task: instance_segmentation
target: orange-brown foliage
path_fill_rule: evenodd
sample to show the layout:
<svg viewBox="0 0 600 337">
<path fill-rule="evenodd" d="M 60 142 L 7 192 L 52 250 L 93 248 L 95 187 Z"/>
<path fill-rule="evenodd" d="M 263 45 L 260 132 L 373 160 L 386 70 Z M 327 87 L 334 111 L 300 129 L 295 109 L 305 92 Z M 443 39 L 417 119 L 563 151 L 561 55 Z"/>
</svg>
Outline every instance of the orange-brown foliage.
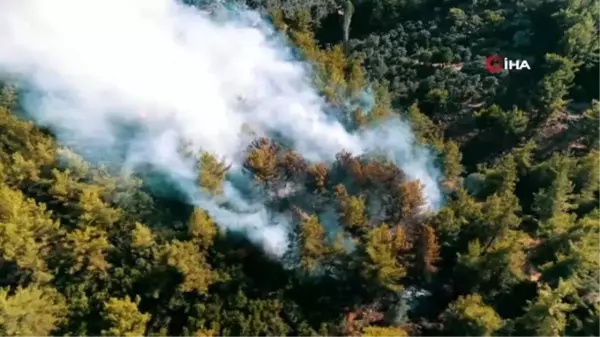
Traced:
<svg viewBox="0 0 600 337">
<path fill-rule="evenodd" d="M 266 138 L 262 138 L 253 142 L 250 146 L 248 155 L 244 165 L 245 168 L 254 174 L 256 180 L 260 182 L 267 183 L 277 178 L 277 155 L 279 150 L 278 146 Z"/>
<path fill-rule="evenodd" d="M 319 163 L 310 167 L 308 171 L 309 175 L 310 182 L 319 192 L 323 192 L 326 184 L 328 173 L 328 169 L 327 165 L 323 163 Z"/>
</svg>

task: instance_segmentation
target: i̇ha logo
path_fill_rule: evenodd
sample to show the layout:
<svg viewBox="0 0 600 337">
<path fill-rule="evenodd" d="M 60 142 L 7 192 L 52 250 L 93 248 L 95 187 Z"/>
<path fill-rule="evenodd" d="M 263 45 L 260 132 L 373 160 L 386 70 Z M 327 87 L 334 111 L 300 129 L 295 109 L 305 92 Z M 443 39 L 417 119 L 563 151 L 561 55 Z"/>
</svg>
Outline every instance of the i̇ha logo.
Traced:
<svg viewBox="0 0 600 337">
<path fill-rule="evenodd" d="M 509 60 L 508 58 L 504 58 L 498 55 L 487 56 L 486 62 L 486 66 L 487 70 L 491 73 L 498 73 L 504 70 L 522 70 L 524 69 L 531 70 L 530 66 L 526 60 Z"/>
</svg>

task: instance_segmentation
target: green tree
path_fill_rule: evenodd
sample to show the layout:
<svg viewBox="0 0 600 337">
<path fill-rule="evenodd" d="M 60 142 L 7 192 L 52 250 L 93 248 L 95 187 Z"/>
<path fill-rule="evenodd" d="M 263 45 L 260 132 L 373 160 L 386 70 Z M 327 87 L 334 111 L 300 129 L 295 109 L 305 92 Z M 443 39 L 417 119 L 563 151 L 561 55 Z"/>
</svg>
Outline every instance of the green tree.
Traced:
<svg viewBox="0 0 600 337">
<path fill-rule="evenodd" d="M 368 327 L 363 328 L 363 332 L 362 332 L 361 336 L 369 337 L 388 336 L 401 337 L 408 336 L 408 333 L 404 330 L 400 328 L 392 327 L 366 326 Z"/>
<path fill-rule="evenodd" d="M 546 74 L 539 84 L 539 98 L 541 102 L 542 112 L 540 116 L 543 118 L 547 117 L 564 108 L 567 102 L 565 98 L 571 87 L 579 64 L 568 58 L 554 54 L 548 54 L 545 56 L 546 66 Z"/>
<path fill-rule="evenodd" d="M 325 232 L 317 217 L 312 216 L 303 220 L 300 225 L 301 266 L 306 272 L 310 273 L 314 272 L 323 261 L 324 254 L 326 249 L 325 244 Z"/>
<path fill-rule="evenodd" d="M 564 34 L 560 42 L 565 53 L 568 57 L 574 60 L 583 62 L 586 66 L 591 67 L 594 63 L 598 63 L 597 55 L 600 50 L 600 46 L 597 25 L 599 19 L 598 14 L 600 7 L 597 1 L 583 0 L 570 0 L 567 5 L 554 15 L 559 19 L 560 28 L 564 29 Z"/>
<path fill-rule="evenodd" d="M 538 291 L 538 295 L 536 299 L 528 302 L 525 315 L 521 317 L 517 320 L 517 324 L 522 327 L 523 334 L 542 336 L 562 336 L 565 330 L 567 322 L 567 313 L 573 309 L 573 305 L 564 302 L 565 297 L 573 292 L 572 284 L 566 282 L 561 282 L 557 288 L 553 289 L 546 285 L 541 285 Z"/>
<path fill-rule="evenodd" d="M 205 257 L 199 249 L 198 245 L 190 241 L 178 241 L 176 240 L 167 246 L 166 254 L 167 264 L 176 268 L 183 277 L 183 281 L 180 285 L 180 290 L 184 292 L 193 292 L 204 293 L 208 290 L 208 286 L 214 281 L 214 277 L 213 272 L 207 262 Z"/>
<path fill-rule="evenodd" d="M 66 264 L 69 268 L 67 273 L 72 274 L 83 273 L 89 276 L 95 275 L 98 277 L 106 277 L 108 270 L 111 266 L 107 259 L 108 252 L 113 248 L 107 237 L 106 232 L 97 228 L 92 226 L 88 226 L 83 229 L 77 229 L 67 234 L 65 239 L 62 243 L 61 251 L 62 263 Z"/>
<path fill-rule="evenodd" d="M 205 189 L 210 193 L 214 195 L 218 195 L 222 194 L 222 186 L 226 176 L 228 169 L 223 161 L 218 160 L 214 155 L 203 151 L 200 156 L 198 166 L 199 172 L 198 183 L 199 181 L 199 186 Z"/>
<path fill-rule="evenodd" d="M 476 121 L 479 127 L 492 130 L 496 134 L 501 137 L 518 135 L 524 132 L 528 124 L 528 118 L 526 112 L 514 107 L 510 110 L 505 111 L 497 105 L 492 105 L 491 107 L 483 109 L 475 113 Z"/>
<path fill-rule="evenodd" d="M 139 223 L 136 223 L 134 228 L 131 234 L 132 240 L 132 248 L 137 249 L 141 249 L 149 247 L 155 244 L 155 239 L 151 229 L 144 225 Z"/>
<path fill-rule="evenodd" d="M 188 234 L 191 239 L 198 244 L 201 249 L 207 249 L 212 246 L 213 243 L 218 231 L 216 225 L 205 211 L 199 208 L 195 208 L 190 217 L 190 219 L 188 222 Z"/>
<path fill-rule="evenodd" d="M 443 145 L 442 138 L 442 132 L 443 130 L 424 114 L 420 110 L 417 103 L 413 103 L 409 108 L 407 112 L 408 117 L 411 123 L 412 129 L 418 142 L 424 144 L 432 144 L 436 149 L 441 149 Z"/>
<path fill-rule="evenodd" d="M 360 236 L 366 233 L 366 228 L 367 220 L 366 211 L 365 198 L 361 196 L 348 196 L 340 201 L 340 220 L 347 231 L 356 235 Z"/>
<path fill-rule="evenodd" d="M 596 194 L 600 188 L 600 151 L 594 150 L 588 153 L 584 156 L 578 159 L 576 166 L 572 172 L 572 178 L 574 187 L 574 191 L 577 195 L 576 200 L 579 205 L 583 205 L 588 204 L 596 200 Z"/>
<path fill-rule="evenodd" d="M 0 289 L 0 334 L 7 336 L 45 336 L 53 333 L 67 313 L 65 301 L 64 297 L 54 289 L 49 287 L 41 287 L 32 285 L 24 288 L 20 287 L 13 292 L 10 292 L 6 289 Z"/>
<path fill-rule="evenodd" d="M 511 193 L 507 193 L 501 196 L 495 194 L 489 197 L 485 202 L 482 209 L 484 216 L 480 227 L 474 229 L 479 232 L 478 236 L 484 240 L 485 243 L 484 252 L 493 244 L 504 237 L 509 231 L 517 228 L 522 221 L 516 214 L 520 209 L 517 198 Z"/>
<path fill-rule="evenodd" d="M 460 292 L 480 291 L 487 298 L 492 298 L 497 295 L 506 294 L 512 287 L 525 280 L 525 270 L 527 258 L 524 252 L 524 236 L 518 232 L 511 231 L 501 240 L 488 247 L 486 251 L 480 244 L 478 240 L 471 241 L 468 245 L 468 251 L 465 253 L 459 253 L 455 268 L 457 288 Z"/>
<path fill-rule="evenodd" d="M 561 168 L 551 186 L 547 189 L 542 189 L 538 192 L 535 195 L 534 209 L 542 221 L 564 213 L 572 209 L 573 206 L 570 202 L 572 198 L 573 185 L 569 178 L 567 168 Z"/>
<path fill-rule="evenodd" d="M 448 309 L 443 313 L 442 318 L 445 332 L 452 335 L 475 336 L 489 336 L 502 327 L 503 323 L 502 319 L 493 308 L 483 302 L 482 297 L 478 294 L 471 294 L 473 295 L 462 296 L 448 306 Z"/>
<path fill-rule="evenodd" d="M 397 291 L 403 288 L 400 283 L 407 273 L 405 267 L 400 264 L 396 257 L 399 248 L 393 234 L 387 225 L 383 224 L 378 227 L 371 230 L 368 236 L 368 241 L 365 246 L 364 257 L 361 272 L 365 278 L 386 289 Z"/>
<path fill-rule="evenodd" d="M 104 310 L 102 314 L 103 319 L 107 327 L 102 333 L 103 336 L 125 336 L 129 337 L 140 336 L 145 336 L 146 325 L 150 319 L 150 315 L 145 313 L 141 313 L 138 308 L 137 302 L 134 302 L 129 298 L 120 299 L 112 298 L 105 303 Z"/>
<path fill-rule="evenodd" d="M 17 92 L 14 86 L 9 85 L 5 84 L 0 84 L 0 108 L 6 108 L 7 110 L 11 110 L 15 105 L 17 101 Z"/>
<path fill-rule="evenodd" d="M 443 159 L 444 181 L 445 187 L 451 190 L 458 186 L 460 176 L 463 172 L 463 168 L 461 164 L 462 156 L 458 144 L 452 141 L 450 141 L 444 144 Z"/>
<path fill-rule="evenodd" d="M 583 118 L 581 123 L 581 127 L 582 137 L 585 144 L 589 147 L 596 149 L 598 149 L 600 142 L 600 102 L 596 100 L 592 101 L 592 106 L 583 113 Z"/>
<path fill-rule="evenodd" d="M 47 267 L 46 258 L 51 254 L 54 241 L 59 237 L 59 224 L 51 219 L 44 205 L 37 205 L 33 199 L 25 199 L 21 192 L 14 191 L 0 182 L 0 256 L 4 263 L 14 262 L 18 267 L 21 281 L 26 281 L 29 274 L 35 281 L 46 282 L 53 278 Z"/>
</svg>

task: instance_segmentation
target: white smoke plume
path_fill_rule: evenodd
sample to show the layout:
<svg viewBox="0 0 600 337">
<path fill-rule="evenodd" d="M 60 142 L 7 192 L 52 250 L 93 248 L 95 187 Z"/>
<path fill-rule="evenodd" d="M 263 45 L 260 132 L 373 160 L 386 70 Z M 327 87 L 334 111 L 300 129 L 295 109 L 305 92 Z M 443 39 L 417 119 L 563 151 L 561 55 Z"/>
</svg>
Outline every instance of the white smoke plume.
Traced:
<svg viewBox="0 0 600 337">
<path fill-rule="evenodd" d="M 220 22 L 211 19 L 207 14 L 172 0 L 0 0 L 0 72 L 27 82 L 36 92 L 25 104 L 38 124 L 52 128 L 61 141 L 81 149 L 100 149 L 110 153 L 120 136 L 114 120 L 135 122 L 144 126 L 133 139 L 122 161 L 129 169 L 146 162 L 154 165 L 178 181 L 192 203 L 206 209 L 221 227 L 246 231 L 251 239 L 278 256 L 286 250 L 287 226 L 285 217 L 270 215 L 262 205 L 245 200 L 231 182 L 225 185 L 226 198 L 231 207 L 225 208 L 196 189 L 192 181 L 197 174 L 192 167 L 177 151 L 179 137 L 190 140 L 193 146 L 220 155 L 233 165 L 232 170 L 239 170 L 242 152 L 248 144 L 247 134 L 239 131 L 246 125 L 260 135 L 276 132 L 291 140 L 295 149 L 308 159 L 330 161 L 342 149 L 358 154 L 372 148 L 384 148 L 394 155 L 400 165 L 410 177 L 420 179 L 424 185 L 429 206 L 436 209 L 441 201 L 437 171 L 432 167 L 430 155 L 417 148 L 409 128 L 403 123 L 387 124 L 363 134 L 352 134 L 325 113 L 326 104 L 313 87 L 306 64 L 293 59 L 291 50 L 254 11 L 238 11 L 236 17 Z"/>
</svg>

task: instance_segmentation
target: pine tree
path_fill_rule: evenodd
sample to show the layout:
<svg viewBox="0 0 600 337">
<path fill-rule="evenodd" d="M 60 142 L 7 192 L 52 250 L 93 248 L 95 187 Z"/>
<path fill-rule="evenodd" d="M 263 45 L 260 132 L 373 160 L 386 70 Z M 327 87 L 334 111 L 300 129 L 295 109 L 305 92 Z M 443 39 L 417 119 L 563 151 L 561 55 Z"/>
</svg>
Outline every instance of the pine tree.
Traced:
<svg viewBox="0 0 600 337">
<path fill-rule="evenodd" d="M 385 84 L 383 83 L 375 83 L 373 86 L 374 90 L 375 100 L 375 105 L 370 112 L 370 121 L 379 121 L 384 119 L 390 116 L 391 112 L 392 102 L 391 96 Z"/>
<path fill-rule="evenodd" d="M 256 181 L 263 183 L 268 183 L 273 181 L 277 178 L 278 174 L 277 170 L 278 160 L 277 156 L 278 152 L 278 147 L 266 138 L 263 138 L 253 143 L 247 157 L 244 167 L 254 174 Z"/>
<path fill-rule="evenodd" d="M 509 231 L 517 228 L 522 220 L 516 214 L 520 209 L 517 198 L 511 192 L 507 192 L 501 196 L 495 194 L 489 197 L 485 202 L 482 210 L 484 215 L 481 221 L 481 226 L 472 229 L 478 232 L 477 235 L 485 243 L 484 252 L 495 242 L 502 239 Z"/>
<path fill-rule="evenodd" d="M 534 210 L 538 215 L 542 221 L 544 221 L 568 211 L 573 207 L 570 201 L 572 198 L 573 185 L 569 178 L 567 168 L 561 168 L 549 189 L 542 189 L 535 195 Z"/>
<path fill-rule="evenodd" d="M 546 64 L 546 74 L 539 84 L 539 95 L 542 112 L 540 117 L 545 118 L 564 108 L 567 102 L 564 99 L 572 85 L 579 64 L 568 58 L 555 54 L 546 54 L 545 58 Z"/>
<path fill-rule="evenodd" d="M 317 191 L 322 193 L 325 189 L 329 172 L 327 165 L 323 163 L 320 163 L 309 167 L 308 171 L 309 175 L 309 179 L 308 184 Z"/>
<path fill-rule="evenodd" d="M 207 152 L 202 152 L 199 159 L 198 166 L 199 173 L 198 182 L 199 186 L 203 188 L 213 195 L 218 195 L 222 194 L 222 186 L 228 170 L 224 162 L 220 161 L 213 155 Z"/>
<path fill-rule="evenodd" d="M 348 88 L 350 92 L 351 97 L 355 97 L 365 88 L 366 84 L 365 74 L 363 68 L 363 60 L 359 58 L 355 58 L 350 62 L 348 80 Z"/>
<path fill-rule="evenodd" d="M 6 289 L 0 289 L 0 333 L 5 336 L 46 336 L 52 334 L 67 314 L 65 298 L 54 289 L 49 287 L 40 287 L 36 285 L 32 285 L 24 288 L 19 287 L 13 293 Z"/>
<path fill-rule="evenodd" d="M 594 63 L 598 64 L 597 56 L 600 46 L 597 27 L 597 14 L 600 9 L 596 1 L 569 0 L 566 8 L 561 8 L 560 12 L 553 14 L 558 20 L 564 34 L 560 42 L 564 55 L 566 55 L 571 59 L 582 62 L 584 66 L 591 68 Z"/>
<path fill-rule="evenodd" d="M 460 176 L 463 172 L 463 168 L 461 164 L 462 155 L 458 146 L 455 142 L 449 140 L 444 146 L 443 158 L 444 180 L 444 184 L 447 189 L 453 190 L 460 183 L 459 180 Z"/>
<path fill-rule="evenodd" d="M 408 336 L 408 333 L 404 330 L 400 328 L 394 327 L 384 327 L 372 326 L 364 327 L 361 336 L 367 337 L 371 337 L 388 336 L 401 337 Z"/>
<path fill-rule="evenodd" d="M 384 224 L 371 230 L 368 235 L 368 240 L 365 247 L 364 256 L 361 272 L 366 279 L 385 289 L 395 291 L 402 290 L 401 281 L 406 275 L 406 270 L 403 266 L 399 265 L 396 256 L 398 248 L 395 244 L 395 239 L 387 225 Z"/>
<path fill-rule="evenodd" d="M 23 282 L 31 276 L 33 280 L 43 282 L 49 281 L 52 277 L 46 263 L 46 258 L 50 255 L 54 241 L 58 239 L 59 233 L 59 224 L 51 219 L 44 205 L 37 205 L 32 199 L 25 199 L 22 193 L 14 191 L 0 182 L 0 257 L 4 263 L 15 263 L 19 269 L 18 273 Z"/>
<path fill-rule="evenodd" d="M 403 220 L 404 219 L 412 219 L 421 214 L 423 210 L 423 206 L 426 204 L 423 194 L 423 186 L 418 179 L 410 182 L 405 183 L 400 186 L 400 197 L 401 203 L 400 207 Z"/>
<path fill-rule="evenodd" d="M 183 277 L 183 281 L 180 285 L 180 290 L 184 292 L 191 292 L 204 293 L 208 290 L 208 286 L 212 283 L 214 279 L 212 270 L 206 261 L 205 257 L 194 242 L 186 241 L 178 241 L 176 240 L 167 246 L 166 254 L 167 264 L 177 269 Z"/>
<path fill-rule="evenodd" d="M 596 194 L 600 188 L 600 151 L 594 150 L 583 157 L 578 159 L 577 165 L 573 173 L 574 192 L 578 194 L 575 200 L 581 205 L 589 204 L 597 199 Z"/>
<path fill-rule="evenodd" d="M 582 137 L 585 144 L 589 147 L 593 149 L 598 149 L 600 145 L 600 101 L 594 100 L 592 103 L 590 108 L 586 110 L 583 114 L 583 118 L 581 122 L 581 132 L 583 133 Z"/>
<path fill-rule="evenodd" d="M 366 211 L 365 198 L 361 196 L 349 196 L 341 200 L 340 201 L 340 221 L 347 231 L 357 236 L 361 236 L 366 233 L 367 218 Z"/>
<path fill-rule="evenodd" d="M 423 225 L 420 229 L 420 234 L 418 246 L 417 245 L 420 269 L 423 276 L 426 281 L 431 281 L 433 275 L 437 270 L 436 264 L 440 258 L 440 247 L 438 243 L 437 237 L 433 228 L 427 225 Z"/>
<path fill-rule="evenodd" d="M 422 144 L 430 144 L 440 151 L 443 147 L 442 132 L 441 128 L 432 121 L 426 115 L 421 112 L 417 103 L 413 103 L 408 109 L 407 114 L 417 141 Z M 450 150 L 453 151 L 452 147 Z"/>
<path fill-rule="evenodd" d="M 322 261 L 325 253 L 325 232 L 317 217 L 311 216 L 301 222 L 300 227 L 301 266 L 306 272 L 310 273 L 314 272 Z"/>
<path fill-rule="evenodd" d="M 217 233 L 217 228 L 215 224 L 210 217 L 203 209 L 195 208 L 190 217 L 188 224 L 188 234 L 191 239 L 198 244 L 201 249 L 205 250 L 212 246 L 214 240 Z"/>
<path fill-rule="evenodd" d="M 146 325 L 150 319 L 150 315 L 140 312 L 137 305 L 139 302 L 139 298 L 135 303 L 129 298 L 120 299 L 112 298 L 105 303 L 104 310 L 102 314 L 103 318 L 107 327 L 102 333 L 103 336 L 124 336 L 128 337 L 141 336 L 145 335 Z"/>
<path fill-rule="evenodd" d="M 478 294 L 471 294 L 473 295 L 462 296 L 448 306 L 448 309 L 443 313 L 442 318 L 445 332 L 452 335 L 475 336 L 489 336 L 502 327 L 503 323 L 502 319 L 491 306 L 484 304 L 482 297 Z"/>
<path fill-rule="evenodd" d="M 155 244 L 155 239 L 151 229 L 144 225 L 136 222 L 135 227 L 132 231 L 131 236 L 131 241 L 132 248 L 137 249 L 141 249 L 149 247 Z"/>
<path fill-rule="evenodd" d="M 106 277 L 110 264 L 107 260 L 107 256 L 109 252 L 113 247 L 109 241 L 105 231 L 92 226 L 88 226 L 83 229 L 77 229 L 67 234 L 65 239 L 62 243 L 61 252 L 62 262 L 69 266 L 68 274 L 84 273 L 91 277 L 93 275 L 100 277 Z"/>
<path fill-rule="evenodd" d="M 545 336 L 562 336 L 565 330 L 567 322 L 566 314 L 573 309 L 573 306 L 563 301 L 565 297 L 573 292 L 572 284 L 566 282 L 561 282 L 557 288 L 553 289 L 544 284 L 539 287 L 537 299 L 528 302 L 525 314 L 517 320 L 517 325 L 521 327 L 523 333 L 528 335 Z"/>
</svg>

